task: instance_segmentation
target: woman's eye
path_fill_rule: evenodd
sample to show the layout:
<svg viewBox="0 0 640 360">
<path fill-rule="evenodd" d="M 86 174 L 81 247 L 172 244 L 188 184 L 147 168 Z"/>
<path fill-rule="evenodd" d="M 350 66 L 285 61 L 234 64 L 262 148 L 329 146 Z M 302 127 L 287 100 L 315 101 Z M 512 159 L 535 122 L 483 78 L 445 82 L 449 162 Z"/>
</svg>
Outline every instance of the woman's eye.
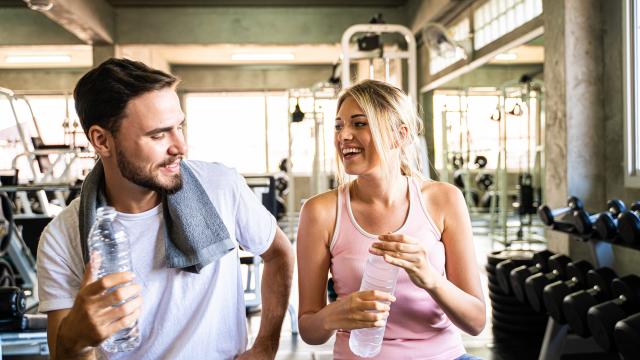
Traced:
<svg viewBox="0 0 640 360">
<path fill-rule="evenodd" d="M 335 130 L 341 130 L 343 126 L 341 124 L 337 124 L 334 126 Z"/>
<path fill-rule="evenodd" d="M 356 127 L 360 127 L 365 126 L 368 124 L 365 122 L 357 122 L 354 124 Z"/>
</svg>

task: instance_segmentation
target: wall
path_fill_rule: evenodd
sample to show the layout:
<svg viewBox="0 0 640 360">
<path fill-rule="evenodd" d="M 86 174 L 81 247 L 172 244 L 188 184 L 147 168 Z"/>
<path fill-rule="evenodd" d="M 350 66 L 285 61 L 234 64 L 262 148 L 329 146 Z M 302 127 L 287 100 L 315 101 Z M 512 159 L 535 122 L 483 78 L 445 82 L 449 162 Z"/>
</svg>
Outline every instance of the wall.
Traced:
<svg viewBox="0 0 640 360">
<path fill-rule="evenodd" d="M 0 87 L 8 88 L 17 91 L 72 91 L 76 83 L 79 79 L 88 69 L 0 69 Z"/>
<path fill-rule="evenodd" d="M 168 12 L 166 8 L 116 8 L 116 37 L 121 44 L 170 44 L 174 43 L 193 44 L 222 43 L 245 44 L 305 44 L 338 43 L 344 31 L 353 24 L 366 23 L 377 13 L 382 13 L 387 23 L 407 24 L 408 15 L 405 8 L 329 7 L 315 7 L 311 8 L 295 7 L 262 8 L 242 7 L 229 8 L 223 7 L 177 7 Z"/>
<path fill-rule="evenodd" d="M 328 80 L 331 74 L 332 67 L 328 65 L 273 65 L 239 66 L 193 66 L 173 65 L 172 72 L 183 80 L 178 89 L 182 91 L 227 91 L 231 90 L 240 91 L 267 90 L 309 87 L 318 82 Z"/>
</svg>

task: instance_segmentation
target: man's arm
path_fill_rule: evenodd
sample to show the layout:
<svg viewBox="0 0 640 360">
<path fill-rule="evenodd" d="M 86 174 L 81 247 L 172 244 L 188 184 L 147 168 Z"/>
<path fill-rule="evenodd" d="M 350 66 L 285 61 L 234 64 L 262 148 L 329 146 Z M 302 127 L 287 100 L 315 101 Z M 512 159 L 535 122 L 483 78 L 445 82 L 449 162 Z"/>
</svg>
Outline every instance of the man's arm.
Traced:
<svg viewBox="0 0 640 360">
<path fill-rule="evenodd" d="M 262 276 L 262 287 L 261 291 L 262 301 L 262 313 L 259 331 L 252 349 L 243 354 L 240 358 L 256 356 L 256 358 L 274 358 L 279 345 L 279 340 L 282 323 L 288 306 L 293 273 L 294 259 L 292 248 L 288 239 L 278 226 L 275 237 L 270 247 L 261 256 L 264 262 L 264 268 Z"/>
</svg>

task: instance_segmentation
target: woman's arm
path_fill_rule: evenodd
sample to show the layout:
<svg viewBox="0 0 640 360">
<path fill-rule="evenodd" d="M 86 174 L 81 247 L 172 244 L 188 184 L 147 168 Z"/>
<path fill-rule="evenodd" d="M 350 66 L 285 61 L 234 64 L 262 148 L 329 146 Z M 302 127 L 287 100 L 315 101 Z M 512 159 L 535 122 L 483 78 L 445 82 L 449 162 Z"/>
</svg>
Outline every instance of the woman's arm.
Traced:
<svg viewBox="0 0 640 360">
<path fill-rule="evenodd" d="M 401 234 L 385 235 L 380 237 L 380 242 L 374 243 L 371 253 L 385 256 L 385 260 L 394 265 L 404 268 L 413 282 L 428 292 L 455 325 L 471 335 L 478 335 L 485 326 L 486 313 L 474 248 L 470 219 L 462 193 L 456 188 L 448 184 L 440 183 L 431 183 L 426 193 L 429 214 L 440 213 L 432 218 L 442 226 L 442 240 L 445 250 L 446 278 L 434 270 L 429 262 L 427 250 L 415 239 Z"/>
<path fill-rule="evenodd" d="M 338 329 L 350 329 L 380 326 L 384 325 L 384 320 L 388 316 L 389 306 L 382 302 L 387 301 L 395 301 L 394 297 L 386 293 L 375 291 L 356 292 L 327 305 L 327 283 L 330 264 L 330 254 L 329 245 L 336 222 L 336 196 L 335 192 L 322 194 L 307 201 L 301 211 L 298 231 L 297 246 L 299 297 L 299 313 L 298 318 L 300 334 L 305 342 L 313 345 L 325 343 L 334 333 Z M 369 310 L 379 310 L 373 313 Z"/>
</svg>

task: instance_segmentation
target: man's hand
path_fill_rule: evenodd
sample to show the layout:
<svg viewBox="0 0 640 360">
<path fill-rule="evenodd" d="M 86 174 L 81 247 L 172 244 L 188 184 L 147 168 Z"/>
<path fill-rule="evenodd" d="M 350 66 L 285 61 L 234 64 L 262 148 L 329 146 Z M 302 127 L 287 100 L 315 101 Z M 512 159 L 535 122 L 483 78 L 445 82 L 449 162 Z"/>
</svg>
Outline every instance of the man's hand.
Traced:
<svg viewBox="0 0 640 360">
<path fill-rule="evenodd" d="M 130 272 L 123 272 L 107 275 L 94 282 L 94 271 L 90 263 L 86 265 L 86 270 L 73 306 L 67 315 L 61 322 L 58 329 L 55 350 L 57 359 L 65 359 L 77 357 L 90 352 L 91 348 L 99 345 L 118 331 L 134 324 L 139 317 L 141 311 L 142 299 L 140 295 L 141 287 L 133 282 L 134 274 Z M 114 287 L 119 287 L 111 292 L 106 291 Z"/>
</svg>

